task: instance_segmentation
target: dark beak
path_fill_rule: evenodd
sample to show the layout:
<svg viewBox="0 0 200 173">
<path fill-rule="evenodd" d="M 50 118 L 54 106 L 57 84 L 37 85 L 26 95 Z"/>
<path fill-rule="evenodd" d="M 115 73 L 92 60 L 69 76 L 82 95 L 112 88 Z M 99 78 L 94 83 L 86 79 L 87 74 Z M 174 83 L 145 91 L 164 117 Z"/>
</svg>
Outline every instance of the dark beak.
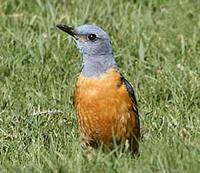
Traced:
<svg viewBox="0 0 200 173">
<path fill-rule="evenodd" d="M 66 25 L 60 24 L 56 25 L 56 27 L 57 27 L 61 30 L 67 33 L 76 39 L 77 39 L 77 34 L 74 29 L 73 27 L 70 27 Z"/>
</svg>

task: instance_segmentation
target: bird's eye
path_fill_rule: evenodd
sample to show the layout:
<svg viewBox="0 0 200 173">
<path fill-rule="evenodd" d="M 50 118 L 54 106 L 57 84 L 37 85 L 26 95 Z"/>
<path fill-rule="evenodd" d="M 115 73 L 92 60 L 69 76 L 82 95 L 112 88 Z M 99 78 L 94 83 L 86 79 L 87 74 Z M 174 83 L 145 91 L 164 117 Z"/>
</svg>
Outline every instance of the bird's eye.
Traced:
<svg viewBox="0 0 200 173">
<path fill-rule="evenodd" d="M 94 41 L 96 39 L 96 35 L 94 34 L 89 34 L 88 37 L 89 40 Z"/>
</svg>

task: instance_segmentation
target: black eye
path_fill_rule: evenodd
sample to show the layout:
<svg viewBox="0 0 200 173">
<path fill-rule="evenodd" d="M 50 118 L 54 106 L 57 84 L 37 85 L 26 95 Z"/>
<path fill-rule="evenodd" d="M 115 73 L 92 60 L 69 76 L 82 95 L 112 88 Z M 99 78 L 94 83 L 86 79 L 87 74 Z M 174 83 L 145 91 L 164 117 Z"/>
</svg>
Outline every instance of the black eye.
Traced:
<svg viewBox="0 0 200 173">
<path fill-rule="evenodd" d="M 88 39 L 92 41 L 96 39 L 96 35 L 94 34 L 89 34 L 88 37 Z"/>
</svg>

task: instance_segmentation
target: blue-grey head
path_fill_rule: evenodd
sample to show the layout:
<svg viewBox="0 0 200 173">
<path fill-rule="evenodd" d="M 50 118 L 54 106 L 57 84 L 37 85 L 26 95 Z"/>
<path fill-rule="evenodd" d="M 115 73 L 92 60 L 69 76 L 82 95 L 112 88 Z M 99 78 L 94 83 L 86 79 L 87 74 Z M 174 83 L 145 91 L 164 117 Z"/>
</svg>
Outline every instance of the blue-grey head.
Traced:
<svg viewBox="0 0 200 173">
<path fill-rule="evenodd" d="M 113 68 L 117 68 L 116 65 L 113 55 L 112 48 L 109 37 L 108 36 L 106 32 L 100 28 L 94 25 L 82 25 L 76 28 L 71 27 L 64 25 L 60 24 L 56 26 L 63 31 L 67 33 L 73 37 L 76 43 L 76 45 L 82 55 L 83 62 L 82 63 L 82 69 L 81 73 L 86 77 L 97 77 L 104 73 L 110 69 Z"/>
</svg>

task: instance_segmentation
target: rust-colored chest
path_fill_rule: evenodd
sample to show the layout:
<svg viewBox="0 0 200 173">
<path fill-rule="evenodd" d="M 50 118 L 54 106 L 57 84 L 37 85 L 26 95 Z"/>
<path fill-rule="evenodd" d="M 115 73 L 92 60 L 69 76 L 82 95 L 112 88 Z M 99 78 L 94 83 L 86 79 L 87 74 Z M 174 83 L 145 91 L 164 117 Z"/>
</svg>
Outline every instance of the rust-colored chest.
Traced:
<svg viewBox="0 0 200 173">
<path fill-rule="evenodd" d="M 128 139 L 139 136 L 139 124 L 137 124 L 136 116 L 132 110 L 132 102 L 126 89 L 120 79 L 120 74 L 113 69 L 98 78 L 86 78 L 82 76 L 79 76 L 74 93 L 74 103 L 78 124 L 82 138 L 87 142 L 94 141 L 98 143 L 102 143 L 110 146 L 112 142 L 114 137 L 117 142 L 123 139 Z"/>
</svg>

